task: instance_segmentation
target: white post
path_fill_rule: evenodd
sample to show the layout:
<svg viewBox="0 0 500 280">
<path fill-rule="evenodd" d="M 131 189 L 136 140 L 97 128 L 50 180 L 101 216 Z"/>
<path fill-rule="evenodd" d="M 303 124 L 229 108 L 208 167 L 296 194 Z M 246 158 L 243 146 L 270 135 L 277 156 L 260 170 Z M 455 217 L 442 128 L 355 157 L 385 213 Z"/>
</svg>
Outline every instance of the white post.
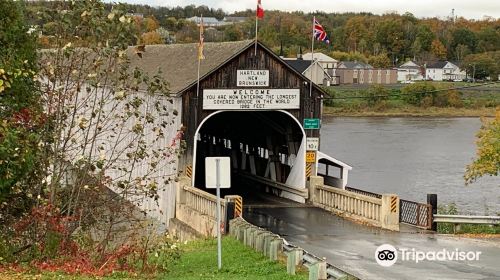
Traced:
<svg viewBox="0 0 500 280">
<path fill-rule="evenodd" d="M 217 212 L 216 210 L 217 216 L 217 223 L 216 227 L 217 233 L 217 240 L 218 264 L 218 268 L 220 271 L 222 265 L 221 258 L 221 235 L 220 228 L 221 222 L 221 218 L 220 191 L 220 159 L 216 159 L 216 186 L 217 206 Z"/>
</svg>

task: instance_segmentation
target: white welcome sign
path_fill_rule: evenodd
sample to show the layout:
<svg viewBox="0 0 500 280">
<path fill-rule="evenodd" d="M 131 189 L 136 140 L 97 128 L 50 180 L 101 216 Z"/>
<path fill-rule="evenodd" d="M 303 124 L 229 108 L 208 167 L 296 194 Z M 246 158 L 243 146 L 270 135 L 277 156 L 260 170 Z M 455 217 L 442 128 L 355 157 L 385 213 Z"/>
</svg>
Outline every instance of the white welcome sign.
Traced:
<svg viewBox="0 0 500 280">
<path fill-rule="evenodd" d="M 256 110 L 279 109 L 300 109 L 300 89 L 203 89 L 203 109 L 208 110 Z"/>
<path fill-rule="evenodd" d="M 269 85 L 269 70 L 237 70 L 237 86 L 242 87 L 268 87 Z"/>
</svg>

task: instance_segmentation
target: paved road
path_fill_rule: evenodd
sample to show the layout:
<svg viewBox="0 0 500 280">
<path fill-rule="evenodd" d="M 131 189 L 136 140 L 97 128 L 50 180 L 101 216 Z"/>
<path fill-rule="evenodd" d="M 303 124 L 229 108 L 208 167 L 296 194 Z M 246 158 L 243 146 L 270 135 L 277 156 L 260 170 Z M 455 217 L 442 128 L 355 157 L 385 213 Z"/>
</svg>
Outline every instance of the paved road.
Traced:
<svg viewBox="0 0 500 280">
<path fill-rule="evenodd" d="M 362 279 L 500 279 L 500 239 L 486 240 L 452 237 L 416 231 L 411 227 L 403 227 L 400 233 L 391 232 L 375 228 L 371 228 L 353 223 L 333 215 L 321 209 L 309 207 L 290 207 L 294 204 L 286 204 L 275 199 L 275 204 L 253 203 L 246 203 L 244 218 L 251 223 L 270 230 L 284 237 L 287 241 L 321 257 L 326 257 L 328 262 Z M 398 248 L 414 248 L 425 252 L 445 249 L 451 251 L 458 249 L 462 251 L 482 251 L 479 261 L 424 261 L 417 263 L 413 261 L 404 261 L 398 260 L 392 267 L 383 267 L 377 264 L 374 257 L 376 248 L 383 244 L 390 244 Z"/>
</svg>

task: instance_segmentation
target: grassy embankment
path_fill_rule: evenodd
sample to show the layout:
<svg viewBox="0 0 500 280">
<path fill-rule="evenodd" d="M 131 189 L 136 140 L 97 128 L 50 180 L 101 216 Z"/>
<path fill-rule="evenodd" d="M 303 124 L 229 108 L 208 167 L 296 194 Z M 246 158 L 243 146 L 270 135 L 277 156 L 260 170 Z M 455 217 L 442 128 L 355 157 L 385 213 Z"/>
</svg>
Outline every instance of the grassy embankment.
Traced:
<svg viewBox="0 0 500 280">
<path fill-rule="evenodd" d="M 456 90 L 460 99 L 450 104 L 446 101 L 447 95 L 447 91 L 443 91 L 436 93 L 439 105 L 416 106 L 408 103 L 402 94 L 402 89 L 410 85 L 397 84 L 385 86 L 386 94 L 390 96 L 384 100 L 371 101 L 367 98 L 372 87 L 368 85 L 346 85 L 324 88 L 335 99 L 325 99 L 324 115 L 339 116 L 392 117 L 465 117 L 495 116 L 495 107 L 500 106 L 500 83 L 492 84 L 475 84 L 459 82 L 430 82 L 438 89 L 446 89 L 460 87 L 471 87 Z"/>
<path fill-rule="evenodd" d="M 212 279 L 263 279 L 277 280 L 280 279 L 307 279 L 307 272 L 302 270 L 295 276 L 288 275 L 286 272 L 286 265 L 282 262 L 272 262 L 266 257 L 245 246 L 238 241 L 231 237 L 224 237 L 222 241 L 222 269 L 218 272 L 217 265 L 217 243 L 215 239 L 193 241 L 181 246 L 181 257 L 168 266 L 168 271 L 159 275 L 118 273 L 107 277 L 103 277 L 95 278 L 86 276 L 72 275 L 68 275 L 60 273 L 32 272 L 18 272 L 8 271 L 0 273 L 0 280 L 15 279 L 58 279 L 67 280 L 72 279 L 76 280 L 99 279 L 181 279 L 185 280 Z"/>
</svg>

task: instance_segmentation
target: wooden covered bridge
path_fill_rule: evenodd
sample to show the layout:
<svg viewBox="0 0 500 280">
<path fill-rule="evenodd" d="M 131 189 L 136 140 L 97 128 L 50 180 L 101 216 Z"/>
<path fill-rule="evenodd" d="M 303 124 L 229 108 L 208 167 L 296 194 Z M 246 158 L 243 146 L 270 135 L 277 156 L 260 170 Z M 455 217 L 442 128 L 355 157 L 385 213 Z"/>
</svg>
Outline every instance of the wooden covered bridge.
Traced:
<svg viewBox="0 0 500 280">
<path fill-rule="evenodd" d="M 315 84 L 311 85 L 308 79 L 259 42 L 255 46 L 255 41 L 237 41 L 239 42 L 205 43 L 205 59 L 201 61 L 199 87 L 197 81 L 197 44 L 147 46 L 144 55 L 132 58 L 132 64 L 150 72 L 160 68 L 176 97 L 173 106 L 180 114 L 179 128 L 184 132 L 185 150 L 176 165 L 182 176 L 189 177 L 191 186 L 201 189 L 205 187 L 204 158 L 208 156 L 230 156 L 232 172 L 245 180 L 252 180 L 269 186 L 263 190 L 299 202 L 304 202 L 308 196 L 306 185 L 308 177 L 321 173 L 333 186 L 341 188 L 345 187 L 350 166 L 318 151 L 320 132 L 320 122 L 322 115 L 322 99 L 326 93 Z M 175 199 L 170 196 L 159 199 L 169 201 Z"/>
</svg>

